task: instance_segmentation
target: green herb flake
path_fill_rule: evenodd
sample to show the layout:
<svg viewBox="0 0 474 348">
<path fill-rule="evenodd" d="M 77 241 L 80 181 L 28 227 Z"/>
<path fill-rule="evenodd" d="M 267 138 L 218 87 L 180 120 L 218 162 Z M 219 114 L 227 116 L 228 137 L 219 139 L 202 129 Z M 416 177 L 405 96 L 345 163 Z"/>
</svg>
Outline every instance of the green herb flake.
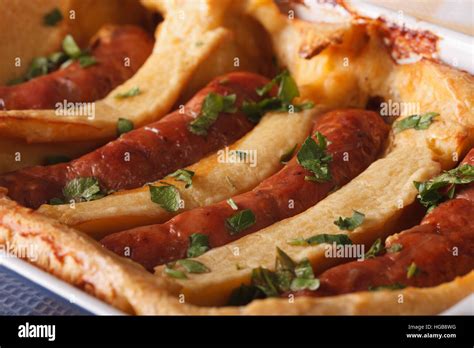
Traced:
<svg viewBox="0 0 474 348">
<path fill-rule="evenodd" d="M 193 233 L 189 238 L 189 246 L 187 252 L 187 257 L 190 258 L 194 258 L 199 256 L 203 254 L 210 249 L 209 244 L 209 240 L 207 235 L 199 233 Z"/>
<path fill-rule="evenodd" d="M 30 65 L 26 74 L 26 80 L 30 80 L 37 77 L 48 74 L 49 70 L 48 69 L 48 59 L 45 57 L 37 57 L 32 60 L 32 61 Z"/>
<path fill-rule="evenodd" d="M 207 135 L 208 130 L 215 122 L 219 116 L 220 112 L 227 113 L 235 113 L 237 110 L 235 106 L 236 96 L 235 94 L 224 96 L 219 94 L 213 93 L 209 93 L 205 98 L 203 102 L 201 110 L 199 114 L 188 126 L 189 131 L 194 134 L 203 136 Z"/>
<path fill-rule="evenodd" d="M 306 242 L 310 245 L 316 245 L 325 243 L 327 244 L 331 244 L 336 243 L 336 245 L 349 245 L 353 244 L 352 240 L 345 234 L 318 234 L 307 239 Z"/>
<path fill-rule="evenodd" d="M 61 64 L 60 69 L 64 69 L 68 67 L 73 64 L 76 60 L 74 59 L 69 59 L 67 60 L 63 63 Z"/>
<path fill-rule="evenodd" d="M 187 272 L 192 273 L 198 274 L 205 273 L 209 273 L 211 270 L 206 266 L 202 263 L 198 261 L 189 259 L 183 259 L 177 261 L 177 264 L 183 267 Z"/>
<path fill-rule="evenodd" d="M 277 286 L 280 292 L 306 290 L 316 290 L 319 286 L 319 280 L 314 278 L 313 270 L 308 259 L 304 258 L 301 262 L 297 263 L 290 258 L 284 251 L 277 247 L 277 255 L 275 267 L 276 271 Z"/>
<path fill-rule="evenodd" d="M 278 93 L 278 97 L 281 99 L 284 104 L 291 104 L 294 98 L 299 97 L 300 95 L 297 85 L 294 79 L 290 75 L 288 71 L 287 71 L 280 75 L 280 81 Z"/>
<path fill-rule="evenodd" d="M 293 156 L 295 151 L 296 151 L 297 145 L 296 143 L 295 145 L 284 153 L 280 158 L 280 163 L 285 164 L 286 164 L 290 161 Z"/>
<path fill-rule="evenodd" d="M 318 289 L 320 285 L 320 283 L 319 279 L 315 278 L 296 278 L 292 280 L 292 282 L 289 288 L 293 291 L 309 290 L 314 291 Z"/>
<path fill-rule="evenodd" d="M 63 52 L 54 52 L 49 55 L 48 58 L 49 61 L 52 66 L 56 67 L 56 68 L 67 60 L 68 60 L 68 56 Z"/>
<path fill-rule="evenodd" d="M 98 63 L 95 57 L 88 55 L 83 55 L 79 57 L 78 60 L 79 63 L 82 68 L 86 68 L 97 64 Z"/>
<path fill-rule="evenodd" d="M 331 175 L 329 169 L 329 164 L 332 160 L 332 156 L 326 152 L 328 144 L 327 138 L 318 131 L 314 134 L 318 141 L 317 143 L 312 137 L 309 137 L 305 140 L 297 154 L 297 161 L 302 167 L 311 172 L 314 176 L 305 176 L 306 180 L 318 182 L 322 183 L 331 180 Z"/>
<path fill-rule="evenodd" d="M 71 58 L 75 59 L 79 58 L 82 54 L 82 52 L 72 36 L 68 34 L 64 39 L 62 43 L 62 47 L 64 52 Z"/>
<path fill-rule="evenodd" d="M 311 265 L 308 259 L 304 258 L 301 262 L 297 263 L 281 249 L 277 247 L 276 251 L 275 268 L 275 272 L 265 268 L 259 267 L 252 270 L 251 281 L 251 285 L 243 285 L 239 288 L 235 289 L 232 294 L 230 304 L 237 305 L 246 304 L 256 298 L 273 297 L 277 297 L 281 294 L 288 291 L 294 291 L 309 290 L 313 291 L 319 289 L 319 280 L 315 278 Z"/>
<path fill-rule="evenodd" d="M 43 16 L 43 24 L 46 26 L 56 26 L 56 24 L 63 20 L 63 16 L 61 12 L 58 8 L 55 8 Z"/>
<path fill-rule="evenodd" d="M 443 201 L 454 197 L 455 185 L 462 185 L 474 182 L 474 166 L 469 164 L 462 164 L 456 168 L 444 172 L 438 176 L 426 182 L 414 182 L 414 186 L 418 191 L 418 198 L 421 204 L 426 207 L 430 211 Z M 444 190 L 444 193 L 440 192 Z"/>
<path fill-rule="evenodd" d="M 390 290 L 397 290 L 405 288 L 406 286 L 398 282 L 393 284 L 388 285 L 374 286 L 369 286 L 368 289 L 369 291 L 373 291 Z"/>
<path fill-rule="evenodd" d="M 256 93 L 260 96 L 264 96 L 267 94 L 276 86 L 278 77 L 261 87 L 256 89 Z"/>
<path fill-rule="evenodd" d="M 276 248 L 277 252 L 275 264 L 275 269 L 278 270 L 288 270 L 293 272 L 295 268 L 296 264 L 295 263 L 283 250 L 278 247 Z"/>
<path fill-rule="evenodd" d="M 97 199 L 104 197 L 104 195 L 101 191 L 98 180 L 93 177 L 78 177 L 68 182 L 63 189 L 63 194 L 67 202 L 73 200 L 76 202 L 89 201 Z"/>
<path fill-rule="evenodd" d="M 187 279 L 185 272 L 179 270 L 173 269 L 170 265 L 166 265 L 164 269 L 165 274 L 169 276 L 170 277 L 177 279 Z"/>
<path fill-rule="evenodd" d="M 127 133 L 133 130 L 134 129 L 134 125 L 133 122 L 127 119 L 123 118 L 119 118 L 117 122 L 117 134 L 120 135 Z"/>
<path fill-rule="evenodd" d="M 287 241 L 288 244 L 294 246 L 307 246 L 311 245 L 312 246 L 321 244 L 325 243 L 326 244 L 331 244 L 336 243 L 336 245 L 348 245 L 353 244 L 352 240 L 348 236 L 344 234 L 319 234 L 308 238 L 307 239 L 301 238 L 292 239 Z"/>
<path fill-rule="evenodd" d="M 406 274 L 407 279 L 409 279 L 416 275 L 420 272 L 420 270 L 415 263 L 416 262 L 412 262 L 407 268 L 407 276 Z"/>
<path fill-rule="evenodd" d="M 299 91 L 296 83 L 287 70 L 285 70 L 264 86 L 256 89 L 256 93 L 262 97 L 268 94 L 274 87 L 278 85 L 278 92 L 277 97 L 268 97 L 258 102 L 248 101 L 243 101 L 242 110 L 252 122 L 258 122 L 264 114 L 270 111 L 281 112 L 286 112 L 290 111 L 299 112 L 302 110 L 314 107 L 314 103 L 310 102 L 298 105 L 292 104 L 293 99 L 299 96 Z"/>
<path fill-rule="evenodd" d="M 225 225 L 231 235 L 235 235 L 250 227 L 256 223 L 256 218 L 253 212 L 249 209 L 245 209 L 231 216 L 230 218 L 226 219 Z"/>
<path fill-rule="evenodd" d="M 300 112 L 298 111 L 306 110 L 314 108 L 315 105 L 314 102 L 310 102 L 312 101 L 308 102 L 307 102 L 294 106 L 295 107 L 295 111 Z"/>
<path fill-rule="evenodd" d="M 287 244 L 294 246 L 308 246 L 309 244 L 306 239 L 302 238 L 296 238 L 287 241 Z"/>
<path fill-rule="evenodd" d="M 388 248 L 385 250 L 389 253 L 395 253 L 400 251 L 401 249 L 402 251 L 403 245 L 396 243 L 393 244 Z"/>
<path fill-rule="evenodd" d="M 373 244 L 364 256 L 365 259 L 374 258 L 381 253 L 384 249 L 382 242 L 380 238 L 378 238 Z"/>
<path fill-rule="evenodd" d="M 439 116 L 439 113 L 433 112 L 429 112 L 424 114 L 418 115 L 412 115 L 394 123 L 393 127 L 396 134 L 407 129 L 424 130 L 429 128 L 433 121 L 435 117 Z"/>
<path fill-rule="evenodd" d="M 186 189 L 192 186 L 192 179 L 195 174 L 195 172 L 189 170 L 183 169 L 178 169 L 178 170 L 171 174 L 169 176 L 174 178 L 179 181 L 181 181 L 185 183 L 185 187 Z"/>
<path fill-rule="evenodd" d="M 127 91 L 120 93 L 116 94 L 115 97 L 117 99 L 124 99 L 137 96 L 141 94 L 142 93 L 139 87 L 137 86 L 135 86 L 133 87 Z"/>
<path fill-rule="evenodd" d="M 226 201 L 233 210 L 237 210 L 239 209 L 237 205 L 233 199 L 231 198 L 227 199 Z"/>
<path fill-rule="evenodd" d="M 251 277 L 252 281 L 252 285 L 253 285 L 261 291 L 268 297 L 277 297 L 279 294 L 279 290 L 277 286 L 277 277 L 275 273 L 267 269 L 259 267 L 254 269 L 253 268 Z"/>
<path fill-rule="evenodd" d="M 155 186 L 150 185 L 149 187 L 151 200 L 155 203 L 159 204 L 162 208 L 169 212 L 175 212 L 179 210 L 180 206 L 180 202 L 181 200 L 179 192 L 173 185 Z"/>
<path fill-rule="evenodd" d="M 348 218 L 344 218 L 340 217 L 336 220 L 334 222 L 335 225 L 339 227 L 340 230 L 347 230 L 351 231 L 355 229 L 360 226 L 363 222 L 365 218 L 365 215 L 353 209 L 353 213 L 352 217 Z"/>
</svg>

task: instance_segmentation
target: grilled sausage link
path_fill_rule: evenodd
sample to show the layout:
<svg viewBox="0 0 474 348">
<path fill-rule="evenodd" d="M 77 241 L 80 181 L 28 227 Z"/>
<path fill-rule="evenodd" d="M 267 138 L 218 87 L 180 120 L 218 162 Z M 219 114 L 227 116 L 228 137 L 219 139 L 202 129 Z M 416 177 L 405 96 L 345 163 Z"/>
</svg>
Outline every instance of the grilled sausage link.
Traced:
<svg viewBox="0 0 474 348">
<path fill-rule="evenodd" d="M 138 27 L 130 26 L 124 26 L 118 27 L 108 26 L 101 29 L 91 45 L 91 55 L 96 59 L 97 64 L 83 68 L 76 62 L 63 69 L 58 70 L 51 73 L 14 86 L 6 87 L 0 87 L 0 106 L 7 110 L 40 109 L 53 109 L 57 103 L 61 103 L 65 100 L 69 102 L 91 102 L 103 98 L 114 88 L 130 78 L 143 64 L 152 52 L 154 41 L 145 31 Z M 131 64 L 126 64 L 127 60 Z"/>
<path fill-rule="evenodd" d="M 68 181 L 78 177 L 95 177 L 104 191 L 135 188 L 162 178 L 171 172 L 196 162 L 208 154 L 236 141 L 255 126 L 240 109 L 244 100 L 257 101 L 262 99 L 254 90 L 270 82 L 266 78 L 252 73 L 236 72 L 217 78 L 195 95 L 182 110 L 178 110 L 153 123 L 128 133 L 100 148 L 73 161 L 50 166 L 38 166 L 27 168 L 0 176 L 0 186 L 6 187 L 10 197 L 25 206 L 36 208 L 56 197 L 63 197 L 62 190 Z M 224 95 L 236 94 L 235 106 L 239 109 L 235 113 L 222 113 L 210 127 L 206 135 L 197 135 L 188 130 L 189 123 L 195 119 L 201 111 L 204 100 L 209 93 Z"/>
<path fill-rule="evenodd" d="M 295 295 L 318 296 L 335 295 L 360 291 L 382 286 L 401 286 L 429 287 L 453 280 L 457 276 L 462 276 L 474 269 L 474 184 L 470 184 L 460 190 L 455 198 L 441 204 L 425 217 L 419 225 L 395 235 L 387 240 L 386 249 L 397 243 L 403 248 L 397 252 L 388 252 L 384 255 L 362 261 L 355 261 L 332 268 L 320 274 L 320 288 L 315 291 L 299 291 Z M 462 163 L 474 165 L 474 148 L 469 153 Z M 417 268 L 412 267 L 414 274 L 408 276 L 408 269 L 413 262 Z"/>
<path fill-rule="evenodd" d="M 191 233 L 208 234 L 210 247 L 215 247 L 223 245 L 268 226 L 278 221 L 295 215 L 309 208 L 324 198 L 333 190 L 345 184 L 360 173 L 374 161 L 382 149 L 388 132 L 388 127 L 377 113 L 361 110 L 341 110 L 327 113 L 316 121 L 314 131 L 319 131 L 331 142 L 326 151 L 334 157 L 329 167 L 332 178 L 329 182 L 319 183 L 305 180 L 305 176 L 313 175 L 300 165 L 295 157 L 278 173 L 264 181 L 252 191 L 233 197 L 234 201 L 240 210 L 250 209 L 256 217 L 256 224 L 238 233 L 231 234 L 225 225 L 226 220 L 237 212 L 225 201 L 186 212 L 175 217 L 165 224 L 146 226 L 109 235 L 101 241 L 106 247 L 120 255 L 126 250 L 130 250 L 130 257 L 150 270 L 157 265 L 178 259 L 185 258 Z"/>
</svg>

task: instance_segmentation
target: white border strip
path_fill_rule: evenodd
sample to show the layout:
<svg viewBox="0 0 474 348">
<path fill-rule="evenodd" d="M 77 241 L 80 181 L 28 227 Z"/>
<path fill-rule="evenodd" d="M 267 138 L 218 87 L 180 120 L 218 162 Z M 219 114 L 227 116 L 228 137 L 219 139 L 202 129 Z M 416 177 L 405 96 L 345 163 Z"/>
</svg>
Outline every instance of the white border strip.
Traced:
<svg viewBox="0 0 474 348">
<path fill-rule="evenodd" d="M 3 251 L 0 251 L 0 265 L 4 266 L 9 269 L 17 273 L 31 281 L 53 292 L 71 303 L 81 307 L 86 310 L 94 314 L 101 315 L 124 315 L 124 313 L 103 302 L 96 298 L 91 296 L 75 287 L 34 266 Z"/>
<path fill-rule="evenodd" d="M 64 298 L 67 293 L 70 302 L 79 306 L 92 313 L 99 315 L 123 315 L 126 314 L 112 307 L 65 282 L 47 273 L 24 261 L 0 251 L 0 264 Z M 444 28 L 430 23 L 418 20 L 413 17 L 403 14 L 403 22 L 409 27 L 413 29 L 422 29 L 429 30 L 437 35 L 442 39 L 447 39 L 439 41 L 439 55 L 441 60 L 450 65 L 467 71 L 474 74 L 474 37 Z M 350 0 L 351 5 L 359 13 L 364 16 L 372 18 L 376 18 L 381 16 L 396 23 L 400 20 L 398 13 L 388 9 L 366 3 L 361 0 Z M 449 315 L 458 314 L 474 314 L 474 311 L 469 308 L 474 302 L 474 295 L 472 295 L 441 314 Z"/>
</svg>

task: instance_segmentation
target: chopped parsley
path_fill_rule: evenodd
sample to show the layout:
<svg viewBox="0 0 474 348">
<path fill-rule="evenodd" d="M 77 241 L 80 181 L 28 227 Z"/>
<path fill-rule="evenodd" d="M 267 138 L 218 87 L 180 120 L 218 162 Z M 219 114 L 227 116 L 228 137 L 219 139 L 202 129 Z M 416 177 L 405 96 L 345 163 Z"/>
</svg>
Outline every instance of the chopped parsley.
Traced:
<svg viewBox="0 0 474 348">
<path fill-rule="evenodd" d="M 432 179 L 425 182 L 414 182 L 414 186 L 418 191 L 418 198 L 421 204 L 426 207 L 430 211 L 446 199 L 452 199 L 454 196 L 456 185 L 467 184 L 474 182 L 474 166 L 469 164 L 462 164 L 456 168 L 444 172 L 440 175 Z"/>
<path fill-rule="evenodd" d="M 37 77 L 40 76 L 48 74 L 49 70 L 49 65 L 48 58 L 44 57 L 37 57 L 32 60 L 26 75 L 26 79 L 29 80 Z"/>
<path fill-rule="evenodd" d="M 68 182 L 63 189 L 63 194 L 66 201 L 74 200 L 75 202 L 79 202 L 95 200 L 104 197 L 105 195 L 101 190 L 99 183 L 97 179 L 93 177 L 78 177 Z"/>
<path fill-rule="evenodd" d="M 142 93 L 139 87 L 138 86 L 134 86 L 127 91 L 116 94 L 115 97 L 117 99 L 124 99 L 136 96 Z"/>
<path fill-rule="evenodd" d="M 403 245 L 396 243 L 393 244 L 388 248 L 385 250 L 389 253 L 395 253 L 400 251 L 401 249 L 402 251 Z"/>
<path fill-rule="evenodd" d="M 169 212 L 175 212 L 179 210 L 180 206 L 180 202 L 181 200 L 179 192 L 174 185 L 152 186 L 151 184 L 149 187 L 151 200 L 155 203 L 159 204 L 162 208 Z"/>
<path fill-rule="evenodd" d="M 419 114 L 409 116 L 401 120 L 394 123 L 393 127 L 396 134 L 407 129 L 424 130 L 429 128 L 433 121 L 435 117 L 439 116 L 439 113 L 433 112 L 429 112 L 424 114 L 418 115 Z"/>
<path fill-rule="evenodd" d="M 188 279 L 187 273 L 200 274 L 205 273 L 209 273 L 211 270 L 207 266 L 200 262 L 195 260 L 187 259 L 182 259 L 175 262 L 170 263 L 166 264 L 164 271 L 167 275 L 173 278 L 180 279 Z M 180 267 L 183 269 L 176 269 L 176 267 Z"/>
<path fill-rule="evenodd" d="M 64 52 L 71 58 L 74 59 L 79 58 L 82 54 L 82 52 L 80 48 L 77 44 L 72 36 L 68 34 L 64 39 L 62 43 L 62 47 Z"/>
<path fill-rule="evenodd" d="M 61 12 L 58 8 L 55 8 L 43 16 L 43 24 L 46 26 L 54 26 L 58 23 L 63 20 L 63 16 Z"/>
<path fill-rule="evenodd" d="M 203 254 L 210 249 L 209 244 L 209 240 L 207 235 L 199 233 L 193 233 L 189 238 L 189 246 L 187 252 L 187 256 L 188 258 L 192 258 L 197 257 Z"/>
<path fill-rule="evenodd" d="M 188 125 L 188 129 L 191 133 L 204 136 L 207 135 L 208 130 L 212 124 L 214 124 L 218 118 L 221 112 L 228 113 L 234 113 L 238 110 L 235 106 L 236 96 L 235 94 L 225 96 L 215 93 L 209 93 L 205 98 L 200 112 L 198 116 Z"/>
<path fill-rule="evenodd" d="M 31 62 L 25 75 L 22 77 L 17 78 L 8 82 L 8 85 L 13 85 L 25 82 L 40 76 L 46 75 L 58 69 L 64 69 L 76 61 L 78 61 L 82 68 L 86 68 L 98 63 L 94 57 L 89 55 L 88 51 L 81 51 L 81 50 L 71 35 L 66 35 L 62 43 L 62 47 L 63 51 L 55 52 L 46 57 L 45 56 L 35 57 Z"/>
<path fill-rule="evenodd" d="M 373 244 L 367 252 L 365 253 L 364 258 L 366 259 L 370 258 L 374 258 L 382 252 L 383 252 L 384 248 L 384 247 L 380 238 L 378 238 Z"/>
<path fill-rule="evenodd" d="M 47 57 L 48 61 L 48 65 L 49 71 L 55 70 L 61 66 L 62 64 L 68 60 L 68 56 L 64 52 L 60 51 L 62 52 L 55 52 L 51 54 Z"/>
<path fill-rule="evenodd" d="M 133 122 L 127 119 L 123 118 L 119 118 L 117 122 L 117 134 L 120 135 L 124 134 L 133 130 L 134 129 L 134 125 Z"/>
<path fill-rule="evenodd" d="M 407 272 L 406 276 L 408 280 L 409 279 L 416 275 L 420 272 L 420 270 L 417 266 L 415 262 L 412 262 L 407 268 Z"/>
<path fill-rule="evenodd" d="M 339 227 L 340 230 L 347 230 L 351 231 L 353 230 L 362 224 L 365 218 L 365 215 L 353 209 L 353 213 L 352 217 L 348 218 L 339 217 L 338 220 L 334 220 L 334 224 Z"/>
<path fill-rule="evenodd" d="M 277 247 L 277 253 L 275 263 L 275 272 L 262 267 L 259 267 L 252 270 L 251 281 L 250 285 L 243 284 L 232 292 L 229 302 L 230 305 L 243 305 L 248 303 L 252 300 L 257 298 L 272 297 L 276 297 L 285 292 L 292 291 L 310 290 L 313 291 L 318 289 L 320 284 L 318 279 L 314 277 L 313 269 L 308 259 L 304 258 L 301 262 L 297 263 L 288 256 L 284 251 Z"/>
<path fill-rule="evenodd" d="M 186 189 L 192 186 L 192 179 L 195 173 L 195 172 L 189 170 L 183 169 L 179 169 L 173 173 L 168 176 L 172 177 L 179 181 L 181 181 L 185 183 L 185 187 Z"/>
<path fill-rule="evenodd" d="M 277 97 L 268 97 L 258 102 L 248 101 L 244 101 L 242 105 L 242 110 L 252 122 L 258 122 L 264 114 L 270 111 L 284 112 L 292 111 L 297 112 L 314 107 L 314 103 L 310 102 L 297 105 L 292 104 L 293 99 L 300 96 L 298 88 L 296 83 L 287 70 L 285 70 L 267 84 L 255 90 L 257 94 L 262 97 L 269 94 L 272 89 L 278 85 L 278 90 Z"/>
<path fill-rule="evenodd" d="M 78 61 L 79 63 L 82 68 L 86 68 L 96 64 L 98 63 L 95 57 L 89 55 L 79 56 Z"/>
<path fill-rule="evenodd" d="M 235 235 L 250 227 L 256 223 L 256 218 L 253 212 L 249 209 L 245 209 L 237 213 L 226 219 L 225 225 L 231 235 Z"/>
<path fill-rule="evenodd" d="M 319 234 L 306 239 L 302 238 L 298 238 L 290 240 L 287 243 L 294 246 L 310 246 L 317 245 L 325 243 L 330 244 L 336 243 L 336 245 L 348 245 L 353 244 L 351 239 L 347 235 L 343 234 Z"/>
<path fill-rule="evenodd" d="M 187 279 L 186 273 L 182 271 L 174 269 L 173 266 L 169 265 L 166 265 L 164 270 L 165 274 L 166 274 L 170 277 L 178 279 Z"/>
<path fill-rule="evenodd" d="M 297 154 L 297 161 L 302 167 L 311 172 L 314 176 L 305 176 L 305 180 L 318 182 L 322 183 L 331 180 L 331 175 L 329 169 L 329 164 L 332 160 L 332 156 L 326 152 L 328 144 L 327 138 L 319 132 L 315 132 L 315 136 L 319 142 L 317 142 L 310 136 L 305 140 Z"/>
<path fill-rule="evenodd" d="M 183 259 L 177 261 L 177 264 L 183 267 L 187 272 L 192 273 L 200 274 L 203 273 L 209 273 L 210 269 L 202 263 L 198 261 L 189 259 Z"/>
</svg>

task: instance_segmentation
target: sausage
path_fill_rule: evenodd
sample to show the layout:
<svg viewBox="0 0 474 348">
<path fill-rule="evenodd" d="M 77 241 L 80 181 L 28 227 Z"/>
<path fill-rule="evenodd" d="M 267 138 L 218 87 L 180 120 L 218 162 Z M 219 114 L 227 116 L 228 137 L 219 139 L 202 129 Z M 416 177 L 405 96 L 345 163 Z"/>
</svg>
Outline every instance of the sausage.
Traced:
<svg viewBox="0 0 474 348">
<path fill-rule="evenodd" d="M 329 182 L 319 183 L 305 180 L 305 176 L 313 175 L 300 165 L 295 157 L 278 173 L 264 181 L 253 190 L 232 198 L 240 210 L 250 209 L 256 217 L 256 223 L 249 228 L 236 234 L 230 234 L 225 225 L 225 220 L 237 212 L 225 201 L 184 212 L 164 224 L 146 226 L 120 232 L 107 236 L 101 241 L 104 246 L 120 255 L 126 250 L 130 252 L 130 257 L 150 270 L 157 265 L 186 257 L 190 234 L 199 233 L 208 235 L 210 247 L 217 247 L 223 245 L 268 226 L 278 221 L 295 215 L 309 208 L 324 198 L 333 190 L 345 184 L 364 170 L 375 159 L 382 149 L 389 129 L 380 116 L 374 112 L 359 110 L 341 110 L 328 113 L 317 120 L 313 130 L 321 132 L 331 142 L 327 150 L 334 157 L 329 167 L 332 178 Z"/>
<path fill-rule="evenodd" d="M 263 97 L 258 96 L 255 90 L 269 82 L 267 78 L 252 73 L 234 72 L 215 79 L 192 98 L 182 110 L 178 110 L 151 124 L 130 132 L 94 151 L 68 163 L 63 163 L 50 166 L 35 166 L 0 176 L 0 186 L 6 187 L 11 198 L 27 207 L 36 208 L 56 197 L 63 197 L 62 190 L 67 182 L 78 177 L 94 177 L 98 180 L 103 191 L 112 191 L 135 188 L 162 178 L 166 175 L 198 161 L 206 155 L 234 142 L 256 126 L 240 109 L 243 101 L 260 101 Z M 200 114 L 204 99 L 211 93 L 226 95 L 236 94 L 235 106 L 238 110 L 234 113 L 222 113 L 210 127 L 206 135 L 198 135 L 188 131 L 188 124 Z"/>
<path fill-rule="evenodd" d="M 101 29 L 91 45 L 91 54 L 98 63 L 83 69 L 77 61 L 65 68 L 20 84 L 8 87 L 0 87 L 0 104 L 7 110 L 40 109 L 54 109 L 56 103 L 71 102 L 91 102 L 103 98 L 114 88 L 130 78 L 142 65 L 152 52 L 154 41 L 151 36 L 139 27 L 129 26 L 118 27 L 108 26 Z M 125 64 L 128 57 L 130 64 Z"/>
<path fill-rule="evenodd" d="M 404 231 L 388 239 L 386 243 L 386 249 L 396 244 L 400 244 L 403 248 L 397 252 L 388 252 L 384 255 L 362 261 L 355 261 L 332 268 L 322 273 L 319 278 L 321 287 L 315 291 L 300 291 L 294 295 L 319 296 L 328 296 L 367 290 L 374 287 L 400 285 L 404 286 L 429 287 L 453 280 L 457 276 L 462 276 L 474 269 L 474 183 L 462 188 L 454 199 L 442 203 L 426 216 L 419 225 Z M 474 150 L 473 148 L 463 162 L 474 165 Z M 414 275 L 407 277 L 407 270 L 414 261 L 417 271 Z"/>
</svg>

